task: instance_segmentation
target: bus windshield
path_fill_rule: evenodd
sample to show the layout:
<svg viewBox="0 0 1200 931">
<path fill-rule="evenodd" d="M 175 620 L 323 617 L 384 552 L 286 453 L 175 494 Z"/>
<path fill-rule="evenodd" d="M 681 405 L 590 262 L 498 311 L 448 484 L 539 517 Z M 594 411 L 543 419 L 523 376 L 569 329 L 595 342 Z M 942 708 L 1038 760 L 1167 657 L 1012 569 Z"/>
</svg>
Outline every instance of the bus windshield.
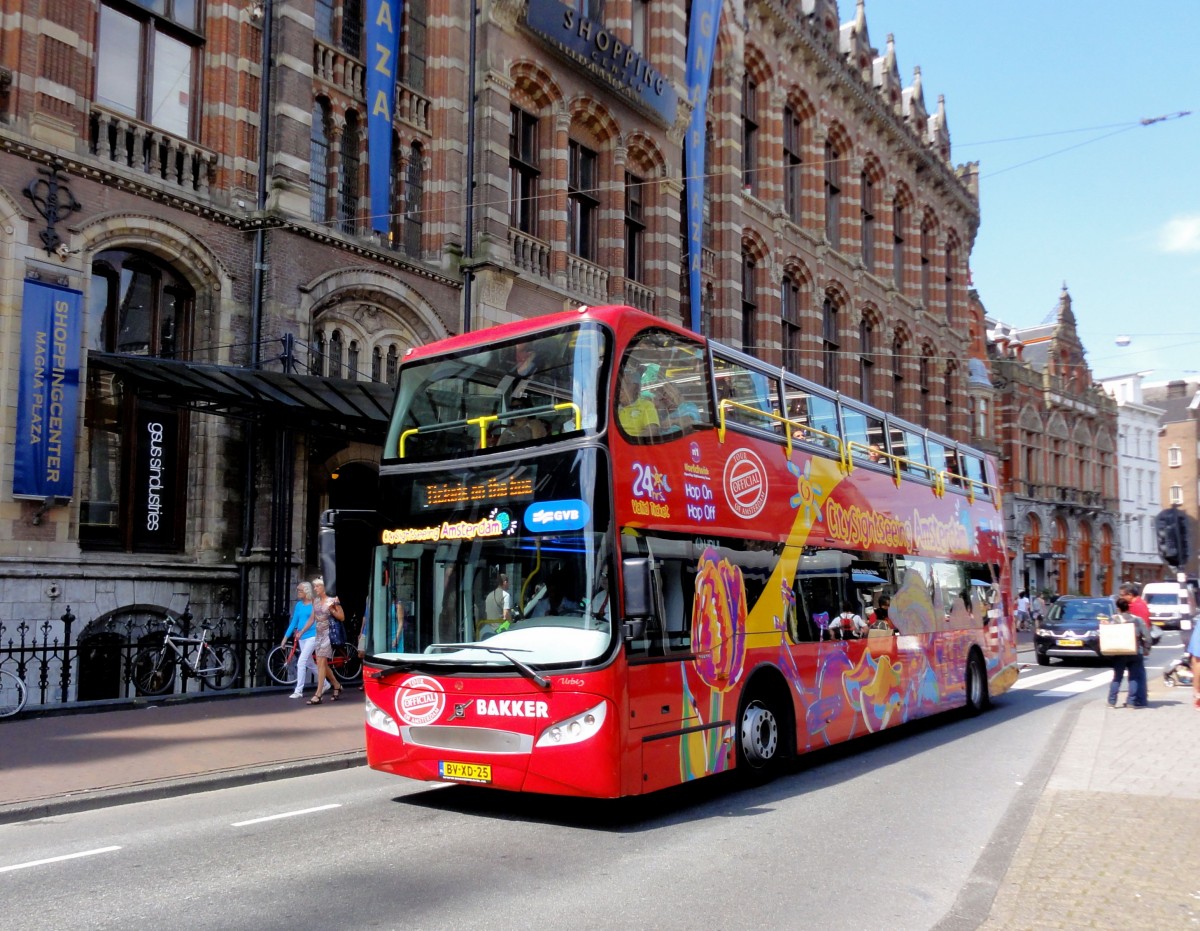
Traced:
<svg viewBox="0 0 1200 931">
<path fill-rule="evenodd" d="M 407 665 L 500 665 L 510 673 L 517 660 L 528 665 L 577 665 L 597 661 L 609 654 L 614 641 L 608 585 L 611 536 L 609 495 L 603 478 L 608 461 L 598 449 L 588 448 L 544 452 L 517 462 L 446 471 L 424 470 L 393 477 L 384 499 L 386 517 L 376 549 L 374 572 L 378 604 L 372 605 L 373 653 Z"/>
<path fill-rule="evenodd" d="M 385 460 L 436 460 L 494 451 L 499 447 L 525 447 L 598 430 L 602 406 L 601 389 L 605 382 L 604 361 L 608 356 L 609 335 L 596 324 L 587 324 L 436 358 L 401 368 L 397 402 L 384 452 Z"/>
</svg>

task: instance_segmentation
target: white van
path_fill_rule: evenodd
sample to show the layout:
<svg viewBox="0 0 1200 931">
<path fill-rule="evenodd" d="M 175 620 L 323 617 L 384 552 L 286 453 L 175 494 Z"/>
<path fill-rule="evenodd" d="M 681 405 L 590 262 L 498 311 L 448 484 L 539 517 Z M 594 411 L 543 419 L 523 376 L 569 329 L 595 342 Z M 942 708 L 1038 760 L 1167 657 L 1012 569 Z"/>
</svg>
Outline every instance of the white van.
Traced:
<svg viewBox="0 0 1200 931">
<path fill-rule="evenodd" d="M 1190 629 L 1196 614 L 1196 603 L 1190 588 L 1177 582 L 1155 582 L 1144 585 L 1141 595 L 1148 605 L 1152 624 L 1165 629 Z"/>
</svg>

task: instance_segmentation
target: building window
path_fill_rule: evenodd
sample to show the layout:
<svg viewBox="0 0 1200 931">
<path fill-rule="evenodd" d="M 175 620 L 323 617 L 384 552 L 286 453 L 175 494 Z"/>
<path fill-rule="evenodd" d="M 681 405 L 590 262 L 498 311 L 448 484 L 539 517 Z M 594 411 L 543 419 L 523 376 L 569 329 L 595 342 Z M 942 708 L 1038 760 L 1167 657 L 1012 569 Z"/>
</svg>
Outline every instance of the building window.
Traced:
<svg viewBox="0 0 1200 931">
<path fill-rule="evenodd" d="M 119 8 L 101 3 L 96 51 L 96 101 L 99 105 L 151 125 L 167 133 L 184 138 L 191 138 L 196 107 L 197 56 L 203 41 L 194 34 L 197 27 L 197 10 L 195 0 L 159 0 L 145 7 L 124 4 Z"/>
<path fill-rule="evenodd" d="M 594 22 L 601 23 L 605 21 L 605 0 L 569 0 L 568 6 L 580 13 L 581 16 Z"/>
<path fill-rule="evenodd" d="M 904 352 L 904 344 L 901 338 L 897 337 L 893 342 L 892 351 L 892 412 L 899 416 L 903 415 L 904 376 L 903 372 Z"/>
<path fill-rule="evenodd" d="M 1176 445 L 1172 445 L 1168 450 L 1168 466 L 1174 468 L 1182 466 L 1182 450 L 1180 446 Z"/>
<path fill-rule="evenodd" d="M 875 269 L 874 253 L 875 247 L 875 196 L 874 183 L 866 171 L 861 174 L 861 254 L 864 267 L 872 273 Z"/>
<path fill-rule="evenodd" d="M 837 307 L 833 300 L 830 296 L 826 296 L 823 303 L 822 316 L 822 344 L 823 384 L 827 387 L 836 390 L 838 385 L 838 358 L 840 347 L 838 333 Z"/>
<path fill-rule="evenodd" d="M 176 552 L 182 549 L 186 512 L 188 418 L 186 411 L 142 400 L 112 373 L 89 365 L 85 406 L 86 471 L 80 492 L 80 543 L 84 548 L 140 552 Z M 190 358 L 194 293 L 186 281 L 169 266 L 148 255 L 122 250 L 101 252 L 93 262 L 88 312 L 98 337 L 93 345 L 101 350 L 164 358 Z"/>
<path fill-rule="evenodd" d="M 928 224 L 923 224 L 920 233 L 920 293 L 923 306 L 927 313 L 931 308 L 931 274 L 932 232 Z"/>
<path fill-rule="evenodd" d="M 343 378 L 342 364 L 343 348 L 343 337 L 340 330 L 334 330 L 329 337 L 327 356 L 328 365 L 327 375 L 332 378 Z"/>
<path fill-rule="evenodd" d="M 348 347 L 347 358 L 346 376 L 350 379 L 358 381 L 359 375 L 358 369 L 360 352 L 360 346 L 357 340 L 351 340 Z"/>
<path fill-rule="evenodd" d="M 332 43 L 334 34 L 334 11 L 333 0 L 315 0 L 314 20 L 314 37 L 326 43 Z"/>
<path fill-rule="evenodd" d="M 597 154 L 578 142 L 570 141 L 568 152 L 568 251 L 589 261 L 596 261 L 596 222 L 599 204 L 597 196 Z"/>
<path fill-rule="evenodd" d="M 957 261 L 957 254 L 953 244 L 947 244 L 945 251 L 945 258 L 944 281 L 946 318 L 949 323 L 954 324 L 956 308 L 955 303 L 956 294 L 954 284 L 954 277 Z"/>
<path fill-rule="evenodd" d="M 1183 505 L 1183 489 L 1181 484 L 1174 484 L 1170 487 L 1169 498 L 1169 503 L 1173 505 Z"/>
<path fill-rule="evenodd" d="M 825 146 L 825 236 L 832 247 L 838 248 L 840 244 L 840 230 L 841 170 L 840 153 L 831 140 L 827 140 Z"/>
<path fill-rule="evenodd" d="M 861 400 L 870 405 L 874 405 L 873 376 L 874 363 L 873 354 L 873 330 L 868 319 L 864 317 L 861 321 L 859 330 L 860 344 L 859 368 Z"/>
<path fill-rule="evenodd" d="M 639 55 L 646 57 L 649 37 L 648 0 L 632 0 L 631 19 L 631 29 L 632 47 Z"/>
<path fill-rule="evenodd" d="M 918 384 L 920 396 L 920 414 L 927 421 L 930 413 L 929 408 L 930 384 L 930 365 L 927 352 L 922 352 L 918 360 Z"/>
<path fill-rule="evenodd" d="M 404 14 L 407 20 L 405 32 L 401 79 L 407 86 L 419 92 L 424 92 L 426 87 L 427 45 L 426 39 L 427 17 L 427 0 L 404 0 Z"/>
<path fill-rule="evenodd" d="M 419 257 L 421 253 L 421 242 L 423 230 L 423 213 L 422 208 L 424 192 L 424 156 L 422 148 L 419 143 L 413 143 L 410 151 L 405 173 L 404 212 L 404 241 L 406 254 L 413 257 Z"/>
<path fill-rule="evenodd" d="M 510 191 L 510 226 L 530 235 L 537 235 L 537 188 L 540 171 L 538 167 L 538 120 L 532 115 L 514 106 L 510 110 L 509 157 Z"/>
<path fill-rule="evenodd" d="M 645 274 L 644 239 L 645 229 L 643 206 L 644 183 L 640 178 L 626 172 L 625 177 L 625 274 L 629 280 L 643 282 Z"/>
<path fill-rule="evenodd" d="M 370 377 L 373 382 L 381 382 L 383 375 L 383 371 L 382 367 L 383 363 L 381 348 L 377 346 L 372 349 L 371 368 L 371 372 Z"/>
<path fill-rule="evenodd" d="M 746 192 L 758 195 L 757 146 L 758 121 L 757 112 L 757 86 L 750 73 L 745 73 L 743 81 L 741 107 L 742 105 L 743 185 Z"/>
<path fill-rule="evenodd" d="M 361 0 L 342 0 L 341 8 L 342 14 L 339 46 L 342 50 L 355 57 L 361 57 L 362 18 L 361 5 Z"/>
<path fill-rule="evenodd" d="M 802 166 L 803 126 L 795 111 L 789 106 L 784 109 L 783 128 L 784 180 L 784 207 L 787 217 L 795 223 L 800 223 L 802 218 L 802 189 L 803 185 Z"/>
<path fill-rule="evenodd" d="M 801 338 L 802 334 L 800 320 L 800 290 L 796 281 L 790 276 L 784 275 L 781 291 L 782 324 L 781 341 L 784 367 L 794 373 L 799 374 L 801 370 Z"/>
<path fill-rule="evenodd" d="M 386 360 L 386 379 L 388 384 L 395 385 L 397 381 L 398 373 L 399 353 L 395 344 L 388 345 Z"/>
<path fill-rule="evenodd" d="M 329 150 L 329 124 L 328 105 L 324 100 L 317 100 L 312 111 L 312 125 L 310 139 L 310 209 L 312 221 L 325 224 L 329 218 Z"/>
<path fill-rule="evenodd" d="M 337 203 L 337 217 L 340 229 L 343 233 L 352 234 L 356 232 L 358 197 L 359 192 L 360 138 L 358 116 L 353 110 L 346 113 L 346 122 L 342 141 Z"/>
<path fill-rule="evenodd" d="M 903 283 L 905 243 L 905 226 L 906 218 L 903 204 L 898 203 L 893 206 L 893 281 L 898 290 L 903 293 Z"/>
<path fill-rule="evenodd" d="M 756 263 L 753 257 L 743 252 L 742 272 L 742 347 L 744 352 L 752 355 L 756 354 L 757 309 L 755 287 L 755 277 Z"/>
</svg>

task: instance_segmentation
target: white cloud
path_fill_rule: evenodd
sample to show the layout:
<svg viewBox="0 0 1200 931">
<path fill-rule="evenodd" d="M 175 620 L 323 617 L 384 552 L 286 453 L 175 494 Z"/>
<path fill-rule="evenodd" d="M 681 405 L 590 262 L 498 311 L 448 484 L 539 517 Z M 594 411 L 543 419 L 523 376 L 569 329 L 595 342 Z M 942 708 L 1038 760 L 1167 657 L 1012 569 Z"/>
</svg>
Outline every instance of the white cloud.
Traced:
<svg viewBox="0 0 1200 931">
<path fill-rule="evenodd" d="M 1200 252 L 1200 214 L 1174 217 L 1164 225 L 1159 234 L 1159 244 L 1161 249 L 1166 252 Z"/>
</svg>

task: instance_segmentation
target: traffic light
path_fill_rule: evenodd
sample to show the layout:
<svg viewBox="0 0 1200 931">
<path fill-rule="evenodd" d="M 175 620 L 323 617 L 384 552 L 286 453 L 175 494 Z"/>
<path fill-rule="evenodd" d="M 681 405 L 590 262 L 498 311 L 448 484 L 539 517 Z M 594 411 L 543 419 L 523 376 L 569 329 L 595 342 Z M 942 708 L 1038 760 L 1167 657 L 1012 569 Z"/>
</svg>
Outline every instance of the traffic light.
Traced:
<svg viewBox="0 0 1200 931">
<path fill-rule="evenodd" d="M 1160 511 L 1155 520 L 1159 556 L 1169 565 L 1178 568 L 1187 563 L 1190 555 L 1189 536 L 1189 529 L 1186 515 L 1176 507 Z"/>
</svg>

